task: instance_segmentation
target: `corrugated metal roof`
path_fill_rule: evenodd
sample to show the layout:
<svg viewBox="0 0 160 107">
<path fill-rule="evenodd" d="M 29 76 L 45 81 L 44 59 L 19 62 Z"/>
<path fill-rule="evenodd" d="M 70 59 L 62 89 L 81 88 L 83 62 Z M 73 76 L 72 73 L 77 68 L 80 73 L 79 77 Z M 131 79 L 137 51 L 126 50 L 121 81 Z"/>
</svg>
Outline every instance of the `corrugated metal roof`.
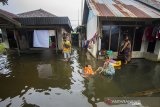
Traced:
<svg viewBox="0 0 160 107">
<path fill-rule="evenodd" d="M 70 24 L 69 21 L 68 17 L 29 17 L 31 18 L 27 17 L 29 18 L 14 18 L 21 23 L 23 24 L 21 25 L 57 25 L 55 24 L 59 25 L 57 24 L 63 24 L 61 25 L 66 24 Z"/>
<path fill-rule="evenodd" d="M 8 21 L 17 26 L 19 27 L 22 25 L 17 21 L 12 18 L 16 18 L 18 16 L 14 14 L 1 9 L 0 10 L 0 25 L 4 26 L 3 25 L 5 24 L 10 26 L 10 23 L 9 25 Z"/>
<path fill-rule="evenodd" d="M 48 12 L 41 9 L 37 10 L 24 13 L 18 15 L 18 16 L 14 14 L 0 9 L 0 24 L 4 24 L 5 20 L 7 20 L 19 26 L 46 26 L 63 26 L 69 28 L 71 31 L 72 29 L 72 27 L 70 21 L 68 17 L 58 17 Z"/>
<path fill-rule="evenodd" d="M 1 9 L 0 10 L 0 14 L 4 14 L 6 16 L 10 18 L 13 18 L 18 17 L 18 16 L 14 14 Z"/>
<path fill-rule="evenodd" d="M 16 20 L 22 24 L 22 25 L 27 26 L 53 26 L 58 25 L 62 26 L 65 25 L 69 27 L 71 29 L 72 29 L 71 24 L 68 17 L 30 17 L 24 18 L 20 17 L 22 18 L 15 18 L 15 20 Z"/>
<path fill-rule="evenodd" d="M 19 17 L 56 17 L 56 15 L 50 13 L 42 9 L 38 9 L 38 10 L 31 11 L 18 14 Z"/>
<path fill-rule="evenodd" d="M 158 11 L 147 6 L 141 3 L 134 0 L 87 0 L 88 7 L 92 9 L 95 15 L 109 17 L 124 17 L 141 18 L 160 18 L 160 12 L 158 12 Z"/>
<path fill-rule="evenodd" d="M 148 5 L 159 10 L 160 10 L 160 0 L 136 0 L 139 1 Z"/>
</svg>

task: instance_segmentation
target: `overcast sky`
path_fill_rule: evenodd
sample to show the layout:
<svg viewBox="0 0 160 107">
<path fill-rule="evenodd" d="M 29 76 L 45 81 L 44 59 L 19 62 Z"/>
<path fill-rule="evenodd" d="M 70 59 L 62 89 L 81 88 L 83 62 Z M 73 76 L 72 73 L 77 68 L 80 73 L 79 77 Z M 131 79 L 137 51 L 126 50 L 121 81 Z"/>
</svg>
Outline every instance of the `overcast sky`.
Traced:
<svg viewBox="0 0 160 107">
<path fill-rule="evenodd" d="M 79 20 L 81 20 L 81 1 L 83 0 L 8 0 L 8 5 L 4 5 L 4 7 L 1 2 L 0 7 L 0 9 L 6 10 L 12 13 L 16 14 L 25 12 L 34 10 L 39 9 L 40 9 L 40 8 L 45 10 L 58 16 L 68 16 L 71 21 L 73 28 L 78 25 L 78 9 L 79 11 Z"/>
</svg>

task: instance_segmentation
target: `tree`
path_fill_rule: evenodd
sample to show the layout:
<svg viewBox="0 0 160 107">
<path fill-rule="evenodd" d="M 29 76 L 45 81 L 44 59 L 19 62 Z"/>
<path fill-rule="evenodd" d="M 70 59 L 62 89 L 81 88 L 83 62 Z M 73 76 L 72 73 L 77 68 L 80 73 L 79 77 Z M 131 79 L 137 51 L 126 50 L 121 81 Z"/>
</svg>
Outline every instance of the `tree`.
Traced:
<svg viewBox="0 0 160 107">
<path fill-rule="evenodd" d="M 1 1 L 3 5 L 4 5 L 8 4 L 8 0 L 0 0 L 0 3 Z"/>
</svg>

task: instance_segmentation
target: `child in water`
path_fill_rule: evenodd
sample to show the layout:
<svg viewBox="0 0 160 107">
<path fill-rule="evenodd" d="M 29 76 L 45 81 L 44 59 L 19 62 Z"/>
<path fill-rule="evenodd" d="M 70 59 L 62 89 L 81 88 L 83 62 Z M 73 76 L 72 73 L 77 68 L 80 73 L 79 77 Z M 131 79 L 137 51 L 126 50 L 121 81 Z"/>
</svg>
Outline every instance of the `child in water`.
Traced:
<svg viewBox="0 0 160 107">
<path fill-rule="evenodd" d="M 107 75 L 105 76 L 109 75 L 110 75 L 110 76 L 115 74 L 115 70 L 113 66 L 110 62 L 109 56 L 108 58 L 107 56 L 104 64 L 103 67 L 99 67 L 95 72 L 100 74 Z"/>
<path fill-rule="evenodd" d="M 93 75 L 94 73 L 92 69 L 91 65 L 86 65 L 84 68 L 84 75 Z"/>
<path fill-rule="evenodd" d="M 87 75 L 93 75 L 99 73 L 97 74 L 102 74 L 106 76 L 111 76 L 115 74 L 115 69 L 113 65 L 111 64 L 110 59 L 107 55 L 104 65 L 103 63 L 103 67 L 99 67 L 94 73 L 91 66 L 92 65 L 86 65 L 84 68 L 84 73 L 85 77 Z"/>
</svg>

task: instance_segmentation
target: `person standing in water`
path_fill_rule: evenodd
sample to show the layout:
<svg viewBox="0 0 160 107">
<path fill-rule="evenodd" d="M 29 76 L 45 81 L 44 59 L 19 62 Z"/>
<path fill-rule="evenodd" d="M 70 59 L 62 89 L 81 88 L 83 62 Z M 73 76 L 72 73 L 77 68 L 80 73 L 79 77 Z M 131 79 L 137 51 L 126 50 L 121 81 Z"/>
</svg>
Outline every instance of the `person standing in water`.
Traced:
<svg viewBox="0 0 160 107">
<path fill-rule="evenodd" d="M 124 40 L 122 41 L 121 46 L 120 52 L 124 55 L 124 60 L 126 65 L 130 60 L 131 62 L 131 43 L 129 39 L 128 35 L 126 35 Z"/>
<path fill-rule="evenodd" d="M 73 44 L 72 43 L 71 37 L 68 32 L 66 35 L 66 40 L 70 42 L 70 44 Z M 70 50 L 70 54 L 71 56 L 72 49 L 72 45 L 71 45 Z"/>
<path fill-rule="evenodd" d="M 62 45 L 64 57 L 64 61 L 69 61 L 70 57 L 70 52 L 71 48 L 70 50 L 71 46 L 71 45 L 70 41 L 66 40 L 66 37 L 63 37 L 63 41 Z"/>
</svg>

